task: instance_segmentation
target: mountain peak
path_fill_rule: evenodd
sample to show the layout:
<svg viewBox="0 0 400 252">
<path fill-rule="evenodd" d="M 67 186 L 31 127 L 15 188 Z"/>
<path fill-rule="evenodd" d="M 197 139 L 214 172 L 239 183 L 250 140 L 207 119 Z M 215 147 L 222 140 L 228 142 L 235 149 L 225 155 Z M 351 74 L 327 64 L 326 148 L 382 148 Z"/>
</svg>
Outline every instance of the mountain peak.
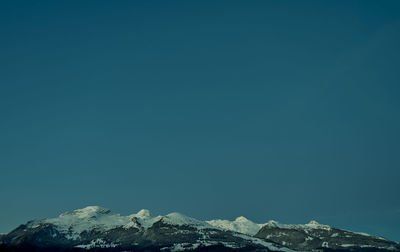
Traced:
<svg viewBox="0 0 400 252">
<path fill-rule="evenodd" d="M 279 226 L 279 222 L 278 222 L 274 220 L 271 220 L 269 221 L 265 224 L 266 226 L 275 227 Z"/>
<path fill-rule="evenodd" d="M 60 217 L 65 216 L 71 215 L 76 216 L 79 218 L 86 218 L 95 217 L 99 215 L 106 215 L 111 213 L 111 210 L 98 206 L 88 206 L 83 208 L 74 210 L 71 212 L 67 212 L 60 215 Z"/>
<path fill-rule="evenodd" d="M 150 211 L 146 209 L 143 209 L 139 211 L 136 215 L 137 217 L 147 219 L 145 218 L 149 218 L 151 217 L 151 213 Z"/>
<path fill-rule="evenodd" d="M 255 223 L 250 220 L 249 221 L 246 217 L 240 216 L 241 217 L 237 217 L 234 221 L 217 219 L 215 220 L 205 221 L 212 226 L 220 228 L 226 230 L 228 230 L 249 235 L 254 235 L 260 230 L 263 225 Z"/>
<path fill-rule="evenodd" d="M 316 221 L 316 220 L 312 220 L 307 224 L 310 225 L 319 225 L 321 224 Z"/>
<path fill-rule="evenodd" d="M 330 230 L 331 228 L 330 226 L 321 224 L 314 220 L 312 220 L 307 224 L 303 225 L 304 227 L 316 229 L 321 229 Z"/>
<path fill-rule="evenodd" d="M 240 216 L 236 218 L 235 221 L 238 222 L 248 222 L 249 221 L 246 217 L 242 216 Z"/>
<path fill-rule="evenodd" d="M 198 227 L 196 228 L 201 228 L 210 227 L 208 223 L 189 217 L 177 212 L 173 212 L 164 216 L 162 219 L 163 222 L 168 224 L 181 226 L 184 225 L 190 225 Z"/>
</svg>

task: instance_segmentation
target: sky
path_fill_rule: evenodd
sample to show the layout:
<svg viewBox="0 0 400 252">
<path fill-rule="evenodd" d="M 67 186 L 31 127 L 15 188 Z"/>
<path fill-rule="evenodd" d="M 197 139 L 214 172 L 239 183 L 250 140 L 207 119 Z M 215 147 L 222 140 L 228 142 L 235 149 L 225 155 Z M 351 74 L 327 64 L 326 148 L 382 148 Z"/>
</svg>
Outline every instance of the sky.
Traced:
<svg viewBox="0 0 400 252">
<path fill-rule="evenodd" d="M 335 227 L 369 233 L 400 241 L 400 1 L 394 1 L 128 1 L 17 1 L 0 1 L 0 232 L 6 233 L 29 220 L 56 216 L 63 212 L 91 205 L 98 205 L 125 215 L 147 208 L 157 215 L 175 211 L 203 220 L 216 218 L 231 219 L 243 215 L 260 224 L 272 219 L 285 223 L 306 223 L 313 219 Z"/>
</svg>

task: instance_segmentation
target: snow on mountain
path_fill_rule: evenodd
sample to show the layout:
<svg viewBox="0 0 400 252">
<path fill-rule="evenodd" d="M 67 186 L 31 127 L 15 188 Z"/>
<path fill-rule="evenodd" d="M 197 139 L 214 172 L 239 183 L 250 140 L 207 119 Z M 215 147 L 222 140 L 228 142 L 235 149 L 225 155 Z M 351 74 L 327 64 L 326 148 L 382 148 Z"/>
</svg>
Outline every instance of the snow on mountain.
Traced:
<svg viewBox="0 0 400 252">
<path fill-rule="evenodd" d="M 340 250 L 344 247 L 352 248 L 348 250 L 360 251 L 357 249 L 366 248 L 371 248 L 371 252 L 376 250 L 374 249 L 391 250 L 399 251 L 400 248 L 395 243 L 382 238 L 365 234 L 361 234 L 324 225 L 313 220 L 306 224 L 281 224 L 275 221 L 270 221 L 263 226 L 255 236 L 256 237 L 269 240 L 294 250 L 309 251 L 319 248 L 327 248 L 335 250 Z"/>
<path fill-rule="evenodd" d="M 273 244 L 269 242 L 267 242 L 261 239 L 259 239 L 255 237 L 249 236 L 242 234 L 236 234 L 235 236 L 251 241 L 256 244 L 259 244 L 268 248 L 269 250 L 274 251 L 291 252 L 293 252 L 294 251 L 286 247 L 277 247 L 276 244 Z"/>
<path fill-rule="evenodd" d="M 136 225 L 133 225 L 131 224 L 135 222 L 131 220 L 136 220 L 140 225 L 140 226 L 144 228 L 148 228 L 150 227 L 156 222 L 162 219 L 162 216 L 158 216 L 154 217 L 151 215 L 150 211 L 146 209 L 143 209 L 138 212 L 138 213 L 127 216 L 130 218 L 131 222 L 128 223 L 124 225 L 125 228 L 132 227 L 130 226 L 137 227 Z"/>
<path fill-rule="evenodd" d="M 284 229 L 318 229 L 331 230 L 331 228 L 330 226 L 321 224 L 314 220 L 311 220 L 309 223 L 305 224 L 283 224 L 273 220 L 271 220 L 266 223 L 262 225 L 264 226 L 271 227 L 276 227 Z"/>
<path fill-rule="evenodd" d="M 151 226 L 162 218 L 162 216 L 152 217 L 149 211 L 144 209 L 135 214 L 127 216 L 123 216 L 113 213 L 108 209 L 96 206 L 90 206 L 61 214 L 59 217 L 31 222 L 30 227 L 35 227 L 46 223 L 55 225 L 58 231 L 67 235 L 68 238 L 75 239 L 79 238 L 79 234 L 84 231 L 96 229 L 101 230 L 109 230 L 118 227 L 122 227 L 126 229 L 133 227 L 138 228 L 142 227 L 147 228 Z"/>
<path fill-rule="evenodd" d="M 151 217 L 151 215 L 150 211 L 146 209 L 143 209 L 139 211 L 136 215 L 136 217 L 143 219 L 147 219 Z"/>
<path fill-rule="evenodd" d="M 219 219 L 207 221 L 206 222 L 211 225 L 225 230 L 235 231 L 236 232 L 250 235 L 254 235 L 261 229 L 264 224 L 258 224 L 253 222 L 242 216 L 238 217 L 233 221 Z"/>
<path fill-rule="evenodd" d="M 126 216 L 122 216 L 114 213 L 108 209 L 97 206 L 90 206 L 61 214 L 60 217 L 30 222 L 29 227 L 33 228 L 37 227 L 41 224 L 53 224 L 59 232 L 65 235 L 67 239 L 77 240 L 82 232 L 90 230 L 97 230 L 106 231 L 114 228 L 121 227 L 125 229 L 133 228 L 144 229 L 148 229 L 155 223 L 159 221 L 169 225 L 181 226 L 185 225 L 201 229 L 215 229 L 231 231 L 247 235 L 254 236 L 264 227 L 276 227 L 284 229 L 308 230 L 315 229 L 331 230 L 330 226 L 320 224 L 314 220 L 306 224 L 282 224 L 276 221 L 271 220 L 266 223 L 262 224 L 255 223 L 243 216 L 237 217 L 234 221 L 218 219 L 206 221 L 202 221 L 188 217 L 179 213 L 171 213 L 164 216 L 152 216 L 149 210 L 143 209 L 137 213 Z"/>
<path fill-rule="evenodd" d="M 52 224 L 56 227 L 58 231 L 66 235 L 67 238 L 72 239 L 78 239 L 83 231 L 93 230 L 95 229 L 104 231 L 119 227 L 123 227 L 124 229 L 135 228 L 142 228 L 146 229 L 151 227 L 156 222 L 161 221 L 167 224 L 180 226 L 183 225 L 189 225 L 200 229 L 205 228 L 215 228 L 204 221 L 200 221 L 183 215 L 179 213 L 171 213 L 164 216 L 159 216 L 153 217 L 149 210 L 143 209 L 137 213 L 126 216 L 122 216 L 119 214 L 115 214 L 108 209 L 97 206 L 90 206 L 61 214 L 58 218 L 53 218 L 30 222 L 29 227 L 36 228 L 41 224 Z"/>
<path fill-rule="evenodd" d="M 313 220 L 306 224 L 282 224 L 276 221 L 271 220 L 266 223 L 262 224 L 255 223 L 242 216 L 235 218 L 235 221 L 223 220 L 219 219 L 207 221 L 206 222 L 211 225 L 225 230 L 233 231 L 249 235 L 253 235 L 257 234 L 260 229 L 265 226 L 270 227 L 276 227 L 286 229 L 320 229 L 329 230 L 332 228 L 327 225 L 319 224 L 317 221 Z"/>
<path fill-rule="evenodd" d="M 130 248 L 138 250 L 155 249 L 161 248 L 170 251 L 176 251 L 216 246 L 220 246 L 235 249 L 256 248 L 262 251 L 278 251 L 293 252 L 283 246 L 279 246 L 255 237 L 251 237 L 243 232 L 255 234 L 259 226 L 243 217 L 239 217 L 229 225 L 230 221 L 218 220 L 210 223 L 222 223 L 227 225 L 212 225 L 205 221 L 201 221 L 175 212 L 162 216 L 153 217 L 149 211 L 144 209 L 135 214 L 124 216 L 114 213 L 107 209 L 96 206 L 91 206 L 64 213 L 55 218 L 32 221 L 20 226 L 8 234 L 5 241 L 13 246 L 35 246 L 42 248 L 57 246 L 63 248 L 100 249 Z M 237 232 L 225 232 L 230 229 Z"/>
<path fill-rule="evenodd" d="M 315 221 L 311 221 L 307 224 L 282 224 L 275 221 L 270 221 L 264 224 L 255 223 L 242 216 L 238 217 L 234 221 L 218 219 L 206 221 L 197 220 L 178 213 L 171 213 L 164 216 L 152 216 L 149 210 L 143 209 L 137 213 L 126 216 L 122 216 L 114 213 L 108 209 L 97 206 L 90 206 L 61 214 L 59 217 L 37 221 L 30 223 L 31 227 L 37 226 L 42 223 L 54 224 L 60 232 L 67 234 L 76 239 L 82 231 L 95 229 L 106 230 L 118 227 L 122 227 L 128 229 L 132 227 L 137 228 L 149 228 L 156 222 L 161 221 L 167 224 L 174 225 L 188 225 L 200 228 L 215 228 L 232 231 L 249 235 L 254 235 L 264 226 L 298 229 L 323 229 L 330 230 L 329 226 L 320 224 Z"/>
<path fill-rule="evenodd" d="M 304 228 L 319 229 L 331 230 L 331 227 L 330 226 L 321 224 L 314 220 L 311 220 L 308 224 L 302 225 L 297 225 Z"/>
<path fill-rule="evenodd" d="M 212 226 L 207 223 L 203 221 L 200 221 L 196 219 L 188 217 L 179 213 L 174 212 L 162 217 L 162 221 L 165 223 L 172 225 L 179 225 L 177 226 L 188 225 L 193 226 L 197 228 L 213 228 L 213 226 Z"/>
<path fill-rule="evenodd" d="M 109 249 L 117 248 L 141 249 L 145 250 L 149 248 L 177 251 L 195 249 L 201 249 L 211 246 L 221 246 L 234 249 L 262 249 L 259 251 L 284 251 L 288 252 L 293 250 L 310 251 L 323 247 L 327 247 L 331 249 L 356 248 L 377 248 L 390 251 L 400 251 L 400 244 L 381 238 L 347 231 L 320 224 L 313 220 L 306 224 L 282 224 L 272 220 L 264 224 L 255 223 L 242 216 L 238 217 L 234 220 L 223 220 L 219 219 L 206 221 L 201 221 L 175 212 L 162 216 L 152 216 L 149 210 L 144 209 L 134 214 L 123 216 L 114 213 L 107 209 L 96 206 L 91 206 L 64 213 L 55 218 L 32 221 L 18 227 L 7 235 L 0 236 L 0 242 L 16 246 L 30 245 L 45 248 L 49 246 L 59 246 L 63 248 L 80 248 L 87 249 L 98 248 Z"/>
</svg>

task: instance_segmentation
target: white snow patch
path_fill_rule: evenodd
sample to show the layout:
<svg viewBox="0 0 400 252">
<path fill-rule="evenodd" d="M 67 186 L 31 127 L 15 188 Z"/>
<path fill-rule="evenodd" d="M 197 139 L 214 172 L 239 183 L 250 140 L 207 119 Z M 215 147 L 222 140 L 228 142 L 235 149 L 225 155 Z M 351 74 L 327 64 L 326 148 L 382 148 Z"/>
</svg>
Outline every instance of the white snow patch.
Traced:
<svg viewBox="0 0 400 252">
<path fill-rule="evenodd" d="M 365 236 L 371 236 L 371 235 L 366 233 L 360 232 L 354 232 L 354 233 Z"/>
<path fill-rule="evenodd" d="M 161 250 L 164 251 L 164 250 L 169 251 L 178 252 L 180 251 L 193 250 L 201 246 L 208 247 L 208 246 L 217 245 L 222 245 L 226 247 L 235 248 L 240 248 L 236 243 L 232 242 L 204 241 L 197 241 L 197 242 L 193 244 L 189 243 L 179 243 L 175 244 L 171 247 L 162 248 Z"/>
<path fill-rule="evenodd" d="M 118 244 L 112 243 L 108 243 L 100 238 L 99 239 L 93 240 L 88 244 L 84 244 L 75 246 L 75 247 L 80 248 L 86 249 L 99 248 L 114 248 L 119 245 Z"/>
<path fill-rule="evenodd" d="M 348 248 L 346 247 L 353 247 L 357 245 L 354 244 L 342 244 L 339 246 L 344 247 Z"/>
<path fill-rule="evenodd" d="M 161 218 L 162 222 L 166 223 L 167 224 L 180 226 L 185 225 L 187 225 L 198 228 L 199 229 L 210 228 L 214 228 L 206 222 L 202 221 L 189 217 L 186 216 L 179 213 L 173 212 L 175 213 L 171 213 Z"/>
<path fill-rule="evenodd" d="M 285 229 L 298 229 L 305 230 L 307 233 L 307 230 L 314 229 L 320 229 L 331 230 L 331 227 L 327 225 L 319 224 L 317 221 L 313 220 L 306 224 L 282 224 L 276 221 L 272 220 L 270 220 L 270 221 L 263 225 L 269 227 L 273 227 Z"/>
<path fill-rule="evenodd" d="M 264 224 L 258 224 L 253 222 L 242 216 L 240 216 L 233 221 L 217 219 L 215 220 L 205 221 L 209 224 L 215 227 L 222 228 L 220 229 L 228 230 L 241 233 L 250 235 L 254 235 L 262 228 Z"/>
<path fill-rule="evenodd" d="M 196 243 L 195 244 L 185 243 L 179 243 L 175 244 L 171 247 L 164 248 L 160 249 L 163 251 L 164 250 L 176 252 L 181 251 L 189 250 L 193 250 L 197 248 L 200 244 Z"/>
<path fill-rule="evenodd" d="M 327 225 L 323 225 L 314 220 L 311 220 L 308 224 L 302 225 L 308 227 L 308 228 L 317 229 L 321 229 L 330 230 L 331 228 L 331 227 Z"/>
<path fill-rule="evenodd" d="M 269 250 L 276 251 L 288 252 L 292 252 L 294 251 L 290 249 L 285 247 L 278 247 L 271 243 L 258 238 L 253 237 L 242 234 L 234 234 L 234 236 L 244 239 L 252 241 L 252 243 L 258 244 L 268 248 Z"/>
<path fill-rule="evenodd" d="M 119 214 L 113 214 L 110 210 L 96 206 L 90 206 L 82 209 L 78 209 L 71 212 L 67 212 L 62 214 L 57 218 L 46 219 L 32 223 L 32 227 L 43 223 L 47 223 L 55 225 L 58 231 L 63 234 L 68 239 L 76 240 L 80 238 L 80 234 L 85 231 L 89 231 L 94 229 L 103 230 L 108 230 L 119 227 L 122 227 L 126 229 L 133 228 L 148 228 L 161 219 L 162 216 L 152 217 L 149 211 L 144 209 L 135 214 L 127 216 L 122 216 Z"/>
</svg>

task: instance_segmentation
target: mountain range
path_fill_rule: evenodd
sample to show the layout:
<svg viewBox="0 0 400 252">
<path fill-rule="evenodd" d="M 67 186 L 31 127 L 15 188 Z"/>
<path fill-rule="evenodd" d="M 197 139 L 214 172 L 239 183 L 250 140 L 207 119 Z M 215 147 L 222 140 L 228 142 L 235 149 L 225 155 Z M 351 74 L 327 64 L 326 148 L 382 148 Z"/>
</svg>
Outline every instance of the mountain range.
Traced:
<svg viewBox="0 0 400 252">
<path fill-rule="evenodd" d="M 55 218 L 51 218 L 30 221 L 18 227 L 7 234 L 0 235 L 0 251 L 279 251 L 283 252 L 304 251 L 383 251 L 381 252 L 400 251 L 400 243 L 388 240 L 382 237 L 348 231 L 320 224 L 315 221 L 311 221 L 307 224 L 282 224 L 275 221 L 269 221 L 263 224 L 255 223 L 242 216 L 232 221 L 228 220 L 217 220 L 203 221 L 188 217 L 178 213 L 171 213 L 164 216 L 152 216 L 148 210 L 142 210 L 137 213 L 126 216 L 122 216 L 102 207 L 94 206 L 89 206 L 84 208 L 64 213 Z"/>
</svg>

